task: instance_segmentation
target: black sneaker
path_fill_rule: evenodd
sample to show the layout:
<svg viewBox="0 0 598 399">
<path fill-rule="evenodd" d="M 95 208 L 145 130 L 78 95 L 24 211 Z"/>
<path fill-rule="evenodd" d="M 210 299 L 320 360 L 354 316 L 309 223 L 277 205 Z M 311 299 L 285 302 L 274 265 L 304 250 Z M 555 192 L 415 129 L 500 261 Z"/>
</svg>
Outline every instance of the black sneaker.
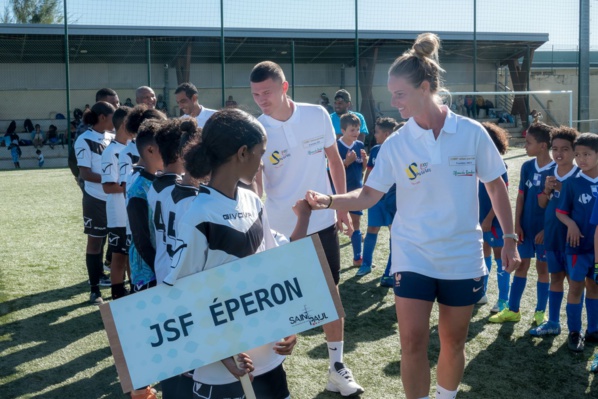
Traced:
<svg viewBox="0 0 598 399">
<path fill-rule="evenodd" d="M 570 332 L 568 336 L 568 348 L 573 352 L 579 353 L 584 351 L 584 339 L 579 332 Z"/>
<path fill-rule="evenodd" d="M 90 304 L 95 305 L 99 305 L 103 304 L 103 298 L 101 297 L 101 293 L 91 292 L 90 297 L 90 301 L 89 299 Z"/>
<path fill-rule="evenodd" d="M 585 342 L 590 343 L 598 343 L 598 331 L 595 331 L 591 333 L 586 330 L 585 337 Z"/>
</svg>

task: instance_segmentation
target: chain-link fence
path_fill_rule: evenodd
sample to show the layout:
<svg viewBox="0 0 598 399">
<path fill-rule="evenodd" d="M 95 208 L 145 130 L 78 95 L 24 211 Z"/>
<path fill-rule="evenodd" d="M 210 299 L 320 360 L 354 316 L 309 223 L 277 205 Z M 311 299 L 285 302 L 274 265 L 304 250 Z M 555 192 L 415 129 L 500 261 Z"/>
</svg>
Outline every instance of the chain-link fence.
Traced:
<svg viewBox="0 0 598 399">
<path fill-rule="evenodd" d="M 0 131 L 5 132 L 11 120 L 15 120 L 18 132 L 22 132 L 28 119 L 45 131 L 52 125 L 65 132 L 69 121 L 94 102 L 96 90 L 105 86 L 116 90 L 122 103 L 136 104 L 135 89 L 143 85 L 151 86 L 157 95 L 159 106 L 171 116 L 179 115 L 173 90 L 181 83 L 189 80 L 198 87 L 200 104 L 219 109 L 227 100 L 253 113 L 258 113 L 249 89 L 248 76 L 253 65 L 262 60 L 271 60 L 281 64 L 290 83 L 289 95 L 298 101 L 314 103 L 328 100 L 331 106 L 337 89 L 345 88 L 353 95 L 352 107 L 363 112 L 370 127 L 378 115 L 398 117 L 398 113 L 391 108 L 386 87 L 386 72 L 393 60 L 410 46 L 419 32 L 437 32 L 443 41 L 440 59 L 445 70 L 445 87 L 453 92 L 529 90 L 573 90 L 574 120 L 591 120 L 598 117 L 596 113 L 581 117 L 577 114 L 579 88 L 590 87 L 590 110 L 598 108 L 598 74 L 589 74 L 587 81 L 581 81 L 579 61 L 580 15 L 585 16 L 578 0 L 547 2 L 541 0 L 492 2 L 469 0 L 438 1 L 430 0 L 357 0 L 351 1 L 271 0 L 182 0 L 175 2 L 106 0 L 101 2 L 79 0 L 57 1 L 52 24 L 23 23 L 14 13 L 12 0 L 0 0 L 4 24 L 0 24 Z M 535 107 L 550 111 L 550 115 L 561 115 L 568 106 L 560 97 L 538 105 L 539 99 L 527 98 L 515 109 L 507 109 L 508 113 L 525 115 Z M 590 36 L 590 67 L 598 68 L 598 37 Z M 589 2 L 589 27 L 594 26 L 598 16 L 598 0 L 584 0 Z M 554 124 L 569 122 L 555 117 Z M 49 21 L 36 15 L 36 21 Z M 31 132 L 22 137 L 29 140 Z"/>
</svg>

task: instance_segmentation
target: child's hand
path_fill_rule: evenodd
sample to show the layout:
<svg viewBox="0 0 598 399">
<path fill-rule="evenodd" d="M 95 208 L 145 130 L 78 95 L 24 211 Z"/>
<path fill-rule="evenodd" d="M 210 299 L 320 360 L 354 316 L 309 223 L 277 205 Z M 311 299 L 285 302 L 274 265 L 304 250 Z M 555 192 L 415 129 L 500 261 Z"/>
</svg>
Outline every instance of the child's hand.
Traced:
<svg viewBox="0 0 598 399">
<path fill-rule="evenodd" d="M 515 228 L 515 232 L 517 235 L 520 243 L 522 243 L 523 242 L 525 237 L 524 236 L 524 232 L 520 225 L 518 223 Z"/>
<path fill-rule="evenodd" d="M 345 165 L 347 165 L 347 166 L 353 163 L 357 158 L 357 156 L 354 150 L 352 150 L 348 152 L 345 160 Z"/>
<path fill-rule="evenodd" d="M 544 230 L 541 230 L 535 237 L 535 244 L 537 244 L 542 245 L 544 242 Z"/>
<path fill-rule="evenodd" d="M 549 193 L 553 191 L 556 187 L 556 183 L 557 181 L 555 176 L 547 176 L 545 182 L 544 192 L 546 193 L 548 192 Z"/>
<path fill-rule="evenodd" d="M 485 218 L 482 222 L 481 224 L 481 228 L 483 232 L 487 232 L 491 231 L 492 225 L 492 220 L 486 220 L 489 218 Z"/>
<path fill-rule="evenodd" d="M 248 373 L 252 372 L 255 368 L 251 359 L 248 354 L 242 353 L 237 356 L 238 366 L 233 357 L 231 357 L 221 360 L 221 361 L 230 373 L 238 379 Z M 253 380 L 253 376 L 250 374 L 250 379 Z"/>
<path fill-rule="evenodd" d="M 312 210 L 312 209 L 310 205 L 306 199 L 301 199 L 296 202 L 296 203 L 292 208 L 293 212 L 295 213 L 298 218 L 303 217 L 307 217 L 308 219 L 311 214 Z"/>
<path fill-rule="evenodd" d="M 584 237 L 581 233 L 577 225 L 574 224 L 568 228 L 567 235 L 567 244 L 568 242 L 571 247 L 577 247 L 581 244 L 580 243 L 581 238 L 585 238 Z"/>
<path fill-rule="evenodd" d="M 296 335 L 292 335 L 287 337 L 286 337 L 279 342 L 276 343 L 273 349 L 277 354 L 282 355 L 289 355 L 292 353 L 293 349 L 297 342 L 297 337 Z"/>
<path fill-rule="evenodd" d="M 363 149 L 361 149 L 360 152 L 361 159 L 364 164 L 366 164 L 368 159 L 368 157 L 366 151 Z"/>
<path fill-rule="evenodd" d="M 330 199 L 328 195 L 323 194 L 316 192 L 312 190 L 308 190 L 305 199 L 313 210 L 319 210 L 326 209 L 330 207 Z"/>
</svg>

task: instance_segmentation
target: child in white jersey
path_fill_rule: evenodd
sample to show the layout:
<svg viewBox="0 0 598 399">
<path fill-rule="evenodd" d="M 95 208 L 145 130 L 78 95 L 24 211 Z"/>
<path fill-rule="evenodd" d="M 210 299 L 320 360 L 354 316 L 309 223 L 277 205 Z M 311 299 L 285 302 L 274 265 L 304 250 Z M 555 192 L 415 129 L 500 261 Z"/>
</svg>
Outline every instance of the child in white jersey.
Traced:
<svg viewBox="0 0 598 399">
<path fill-rule="evenodd" d="M 211 174 L 208 186 L 201 186 L 199 194 L 179 223 L 177 239 L 181 248 L 180 256 L 174 257 L 171 271 L 163 283 L 173 284 L 177 278 L 216 267 L 228 262 L 263 251 L 276 246 L 262 202 L 253 192 L 237 186 L 239 182 L 251 184 L 260 167 L 261 158 L 266 148 L 266 138 L 264 128 L 251 115 L 236 109 L 225 109 L 214 114 L 207 122 L 202 133 L 202 139 L 190 147 L 184 158 L 187 172 L 198 179 Z M 253 387 L 258 398 L 284 399 L 290 396 L 283 366 L 284 356 L 291 353 L 297 338 L 291 335 L 276 343 L 271 343 L 248 351 L 238 357 L 241 367 L 237 366 L 232 357 L 194 370 L 194 393 L 197 397 L 224 398 L 243 397 L 243 391 L 237 378 L 251 371 L 254 376 Z M 298 224 L 290 238 L 294 239 L 306 234 L 310 211 L 305 201 L 301 201 L 293 208 L 298 217 Z M 224 220 L 222 214 L 233 213 L 243 213 L 244 217 Z"/>
</svg>

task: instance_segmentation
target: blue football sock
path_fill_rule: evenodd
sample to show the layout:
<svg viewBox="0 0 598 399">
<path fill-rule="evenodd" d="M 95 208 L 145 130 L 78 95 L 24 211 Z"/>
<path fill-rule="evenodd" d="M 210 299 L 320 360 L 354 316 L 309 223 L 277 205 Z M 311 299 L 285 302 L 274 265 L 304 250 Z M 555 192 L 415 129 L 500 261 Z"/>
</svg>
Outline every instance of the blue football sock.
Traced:
<svg viewBox="0 0 598 399">
<path fill-rule="evenodd" d="M 499 294 L 499 299 L 503 300 L 508 301 L 509 296 L 510 280 L 510 274 L 506 272 L 502 269 L 502 259 L 496 259 L 495 261 L 497 265 L 496 271 L 497 275 L 498 288 Z"/>
<path fill-rule="evenodd" d="M 372 265 L 373 257 L 378 235 L 377 233 L 371 233 L 367 232 L 365 238 L 363 248 L 363 264 Z"/>
<path fill-rule="evenodd" d="M 564 292 L 549 291 L 548 297 L 549 297 L 548 305 L 549 309 L 549 321 L 559 323 L 560 325 L 560 311 L 564 294 Z"/>
<path fill-rule="evenodd" d="M 362 252 L 361 248 L 362 240 L 362 235 L 360 230 L 355 230 L 352 235 L 351 238 L 351 242 L 353 250 L 354 258 L 354 260 L 358 260 L 361 258 Z"/>
<path fill-rule="evenodd" d="M 392 243 L 390 239 L 389 240 L 389 253 L 388 258 L 387 265 L 384 272 L 383 276 L 390 276 L 391 265 L 392 255 Z"/>
<path fill-rule="evenodd" d="M 591 333 L 597 331 L 598 331 L 598 299 L 586 298 L 585 301 L 586 306 L 587 318 L 587 331 Z"/>
<path fill-rule="evenodd" d="M 509 299 L 509 310 L 515 312 L 519 312 L 520 307 L 520 303 L 527 281 L 527 277 L 522 277 L 514 276 L 513 281 L 511 285 L 511 289 Z"/>
<path fill-rule="evenodd" d="M 582 312 L 583 308 L 582 305 L 583 301 L 578 304 L 573 304 L 567 303 L 566 307 L 567 321 L 569 332 L 576 332 L 580 333 L 582 324 Z"/>
<path fill-rule="evenodd" d="M 549 290 L 550 284 L 537 281 L 537 302 L 536 311 L 546 311 L 547 304 L 548 300 Z"/>
<path fill-rule="evenodd" d="M 490 256 L 488 257 L 484 257 L 484 262 L 488 270 L 488 274 L 482 278 L 484 278 L 484 293 L 488 292 L 487 291 L 487 287 L 490 274 L 492 266 L 492 257 Z"/>
</svg>

